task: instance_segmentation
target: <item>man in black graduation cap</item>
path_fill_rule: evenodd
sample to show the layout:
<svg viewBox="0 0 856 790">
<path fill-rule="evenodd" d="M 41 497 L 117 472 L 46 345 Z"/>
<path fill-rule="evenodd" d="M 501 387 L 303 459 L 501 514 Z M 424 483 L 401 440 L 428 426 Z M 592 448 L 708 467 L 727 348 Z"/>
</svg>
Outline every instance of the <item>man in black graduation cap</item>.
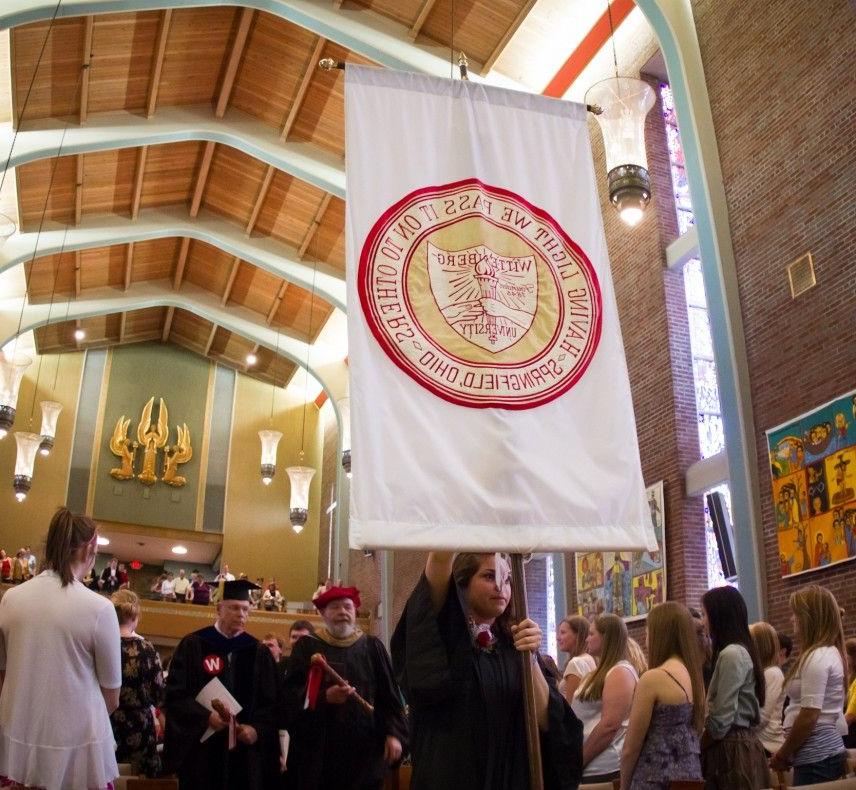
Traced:
<svg viewBox="0 0 856 790">
<path fill-rule="evenodd" d="M 273 784 L 278 773 L 277 704 L 279 685 L 276 667 L 269 650 L 244 630 L 250 608 L 249 591 L 258 587 L 245 580 L 221 582 L 222 594 L 217 606 L 217 619 L 214 625 L 186 635 L 177 647 L 169 667 L 165 706 L 166 724 L 164 757 L 167 769 L 178 774 L 180 788 L 260 790 Z M 241 707 L 234 724 L 235 746 L 230 750 L 229 719 L 224 710 L 210 710 L 197 701 L 197 694 L 214 679 L 218 679 Z M 215 732 L 204 741 L 200 741 L 210 727 Z"/>
</svg>

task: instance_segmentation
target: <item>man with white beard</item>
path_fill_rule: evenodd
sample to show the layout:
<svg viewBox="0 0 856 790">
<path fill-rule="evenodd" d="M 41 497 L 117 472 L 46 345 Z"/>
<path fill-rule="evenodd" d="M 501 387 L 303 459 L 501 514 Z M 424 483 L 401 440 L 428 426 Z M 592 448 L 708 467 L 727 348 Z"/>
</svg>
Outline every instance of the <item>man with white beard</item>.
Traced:
<svg viewBox="0 0 856 790">
<path fill-rule="evenodd" d="M 363 633 L 356 625 L 356 614 L 361 601 L 357 588 L 333 586 L 317 596 L 313 602 L 324 620 L 324 627 L 298 640 L 293 648 L 285 684 L 286 724 L 292 736 L 286 773 L 287 786 L 293 790 L 380 790 L 388 766 L 395 765 L 401 758 L 406 742 L 407 728 L 401 695 L 394 679 L 389 655 L 380 639 Z M 329 665 L 347 684 L 341 686 L 311 660 L 314 654 L 321 654 Z M 374 713 L 368 713 L 355 697 L 356 693 L 374 707 Z"/>
</svg>

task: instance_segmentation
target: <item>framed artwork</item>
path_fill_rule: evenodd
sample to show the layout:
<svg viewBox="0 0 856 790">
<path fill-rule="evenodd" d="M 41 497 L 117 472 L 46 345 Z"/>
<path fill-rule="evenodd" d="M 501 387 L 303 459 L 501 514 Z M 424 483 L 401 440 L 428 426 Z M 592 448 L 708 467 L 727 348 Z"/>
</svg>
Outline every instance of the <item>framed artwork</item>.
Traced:
<svg viewBox="0 0 856 790">
<path fill-rule="evenodd" d="M 665 518 L 663 480 L 645 489 L 658 546 L 658 551 L 630 551 L 584 552 L 575 554 L 575 570 L 578 613 L 590 620 L 602 613 L 614 613 L 629 621 L 643 619 L 654 605 L 666 600 Z"/>
<path fill-rule="evenodd" d="M 856 389 L 787 423 L 767 431 L 767 439 L 772 481 L 772 500 L 779 554 L 780 576 L 785 577 L 805 573 L 853 559 L 856 555 Z"/>
</svg>

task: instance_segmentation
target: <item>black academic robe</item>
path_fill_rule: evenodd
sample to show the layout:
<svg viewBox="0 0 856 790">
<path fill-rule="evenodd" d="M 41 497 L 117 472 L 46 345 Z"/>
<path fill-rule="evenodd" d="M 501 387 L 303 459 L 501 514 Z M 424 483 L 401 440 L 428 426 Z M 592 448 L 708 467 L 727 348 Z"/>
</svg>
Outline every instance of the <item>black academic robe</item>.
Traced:
<svg viewBox="0 0 856 790">
<path fill-rule="evenodd" d="M 373 636 L 363 635 L 349 647 L 334 646 L 315 636 L 304 636 L 293 648 L 285 681 L 285 716 L 291 739 L 287 769 L 287 786 L 295 790 L 374 790 L 381 787 L 386 770 L 384 755 L 386 736 L 391 735 L 401 740 L 403 748 L 407 749 L 407 728 L 401 695 L 394 680 L 389 656 L 382 642 Z M 315 711 L 303 710 L 311 655 L 322 653 L 330 666 L 351 684 L 359 694 L 374 706 L 374 715 L 369 715 L 353 698 L 340 705 L 327 704 L 324 691 L 332 684 L 325 678 L 321 685 Z"/>
<path fill-rule="evenodd" d="M 262 790 L 273 785 L 279 772 L 277 726 L 279 693 L 281 685 L 275 663 L 267 647 L 247 633 L 228 639 L 212 626 L 187 635 L 177 646 L 169 667 L 164 708 L 166 719 L 164 758 L 166 770 L 178 773 L 181 790 L 193 788 L 241 790 Z M 218 678 L 243 708 L 236 721 L 255 727 L 258 741 L 252 747 L 239 743 L 233 751 L 228 751 L 228 729 L 216 733 L 203 743 L 199 741 L 208 728 L 209 711 L 195 700 L 198 693 L 214 676 Z"/>
<path fill-rule="evenodd" d="M 392 656 L 396 674 L 409 706 L 411 728 L 412 790 L 529 790 L 527 747 L 523 711 L 520 657 L 509 638 L 499 636 L 492 650 L 486 651 L 474 646 L 457 588 L 451 582 L 445 603 L 439 614 L 433 611 L 428 582 L 423 575 L 410 597 L 392 639 Z M 545 673 L 549 689 L 548 732 L 540 734 L 545 790 L 573 790 L 578 787 L 582 772 L 582 725 L 559 692 L 554 680 Z"/>
</svg>

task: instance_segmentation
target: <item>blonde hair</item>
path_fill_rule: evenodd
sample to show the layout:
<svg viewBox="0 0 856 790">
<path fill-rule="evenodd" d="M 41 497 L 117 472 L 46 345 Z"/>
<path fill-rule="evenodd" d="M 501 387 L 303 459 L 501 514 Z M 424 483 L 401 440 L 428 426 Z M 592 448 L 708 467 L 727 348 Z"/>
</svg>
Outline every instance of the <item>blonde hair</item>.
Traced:
<svg viewBox="0 0 856 790">
<path fill-rule="evenodd" d="M 648 669 L 648 663 L 643 650 L 637 641 L 633 638 L 628 636 L 628 659 L 639 676 L 645 673 Z"/>
<path fill-rule="evenodd" d="M 790 598 L 790 606 L 796 618 L 801 651 L 799 659 L 788 675 L 788 680 L 799 675 L 807 659 L 812 652 L 820 647 L 829 646 L 836 648 L 841 658 L 844 675 L 845 693 L 847 688 L 847 664 L 844 648 L 844 639 L 840 608 L 833 594 L 828 590 L 817 585 L 809 585 L 795 591 Z"/>
<path fill-rule="evenodd" d="M 114 606 L 120 626 L 125 625 L 139 618 L 140 614 L 140 605 L 138 595 L 130 590 L 124 589 L 117 591 L 111 595 L 111 601 Z"/>
<path fill-rule="evenodd" d="M 589 621 L 581 615 L 567 615 L 560 623 L 565 623 L 576 636 L 576 641 L 574 650 L 570 657 L 576 657 L 585 652 L 586 640 L 589 631 L 590 625 Z"/>
<path fill-rule="evenodd" d="M 780 644 L 776 630 L 769 623 L 762 621 L 750 624 L 749 630 L 758 652 L 760 664 L 763 669 L 773 666 L 778 666 L 778 659 L 780 648 Z"/>
<path fill-rule="evenodd" d="M 603 641 L 600 659 L 595 671 L 586 676 L 581 685 L 579 693 L 580 699 L 588 701 L 602 699 L 604 685 L 607 673 L 620 661 L 628 659 L 628 635 L 626 626 L 622 619 L 614 614 L 608 613 L 599 615 L 594 622 L 595 629 L 601 634 Z"/>
<path fill-rule="evenodd" d="M 693 722 L 698 733 L 702 731 L 705 715 L 705 692 L 702 671 L 702 657 L 694 619 L 686 607 L 676 601 L 668 601 L 654 606 L 648 614 L 647 627 L 650 663 L 652 667 L 658 667 L 674 656 L 683 663 L 690 677 L 693 695 Z"/>
</svg>

